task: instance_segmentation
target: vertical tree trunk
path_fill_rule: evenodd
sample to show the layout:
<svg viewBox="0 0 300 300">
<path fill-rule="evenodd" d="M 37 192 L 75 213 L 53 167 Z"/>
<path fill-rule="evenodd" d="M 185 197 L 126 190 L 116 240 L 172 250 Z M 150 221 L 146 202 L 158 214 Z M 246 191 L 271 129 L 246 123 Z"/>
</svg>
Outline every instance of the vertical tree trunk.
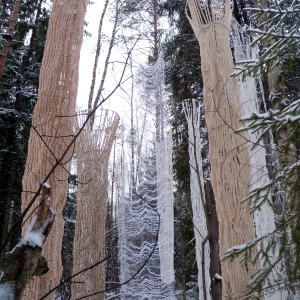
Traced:
<svg viewBox="0 0 300 300">
<path fill-rule="evenodd" d="M 23 180 L 22 210 L 27 206 L 31 199 L 32 195 L 29 191 L 35 192 L 42 181 L 67 147 L 73 134 L 73 127 L 77 92 L 79 57 L 83 34 L 83 24 L 88 0 L 74 0 L 64 1 L 54 0 L 52 9 L 40 76 L 38 102 L 35 108 L 29 142 L 27 163 Z M 72 151 L 63 160 L 62 165 L 50 176 L 50 183 L 52 190 L 52 206 L 57 215 L 51 232 L 43 248 L 43 254 L 46 258 L 50 269 L 48 273 L 40 277 L 33 278 L 24 292 L 23 299 L 39 299 L 50 289 L 57 285 L 60 279 L 62 271 L 61 260 L 61 247 L 64 225 L 61 213 L 66 200 L 68 184 L 68 173 Z M 46 299 L 53 299 L 53 294 Z M 24 230 L 29 225 L 27 221 Z M 28 215 L 32 212 L 32 208 Z"/>
<path fill-rule="evenodd" d="M 113 165 L 112 178 L 112 183 L 111 198 L 111 212 L 110 233 L 111 254 L 112 258 L 112 274 L 111 278 L 113 282 L 116 282 L 115 265 L 114 251 L 113 236 L 114 231 L 112 226 L 115 225 L 115 222 L 113 222 L 113 207 L 117 205 L 113 202 L 114 195 L 114 191 L 115 173 L 115 157 L 116 143 L 116 139 L 115 137 L 114 144 Z"/>
<path fill-rule="evenodd" d="M 205 198 L 206 199 L 207 211 L 209 212 L 209 216 L 207 222 L 209 228 L 210 234 L 209 242 L 210 248 L 210 270 L 209 270 L 211 281 L 211 294 L 213 300 L 222 300 L 222 280 L 216 277 L 216 273 L 222 276 L 221 264 L 220 262 L 219 251 L 219 223 L 216 210 L 216 206 L 214 194 L 212 188 L 210 181 L 206 181 L 204 184 Z"/>
<path fill-rule="evenodd" d="M 153 4 L 154 26 L 154 57 L 157 58 L 158 56 L 158 44 L 157 27 L 157 0 L 153 0 Z"/>
<path fill-rule="evenodd" d="M 114 43 L 117 29 L 117 25 L 119 20 L 119 16 L 120 8 L 119 6 L 120 0 L 117 0 L 116 3 L 115 9 L 114 24 L 111 36 L 108 52 L 107 54 L 103 72 L 99 88 L 93 105 L 93 109 L 95 109 L 97 106 L 101 96 L 104 85 L 105 80 L 107 72 L 109 61 Z M 88 100 L 91 101 L 93 100 Z M 90 102 L 89 105 L 91 104 Z"/>
<path fill-rule="evenodd" d="M 93 129 L 89 126 L 84 130 L 78 138 L 76 146 L 78 180 L 79 182 L 77 194 L 77 212 L 73 256 L 73 272 L 74 274 L 92 265 L 105 258 L 105 227 L 107 211 L 108 167 L 109 158 L 116 131 L 119 121 L 119 116 L 112 111 L 102 110 L 100 115 L 95 117 Z M 95 268 L 88 271 L 77 276 L 72 284 L 72 299 L 77 299 L 105 289 L 105 265 L 101 264 Z M 78 130 L 84 121 L 86 114 L 81 114 L 77 127 Z M 101 293 L 95 298 L 102 300 L 105 298 L 105 293 Z"/>
<path fill-rule="evenodd" d="M 8 32 L 4 37 L 6 40 L 2 54 L 0 62 L 0 80 L 1 80 L 3 73 L 9 50 L 10 45 L 14 28 L 16 21 L 20 4 L 21 0 L 16 0 L 13 13 L 12 16 L 11 22 L 10 23 Z"/>
<path fill-rule="evenodd" d="M 182 231 L 180 237 L 180 250 L 181 264 L 181 268 L 182 288 L 181 286 L 182 294 L 182 300 L 186 300 L 186 285 L 185 266 L 185 246 L 182 234 Z M 178 195 L 179 203 L 179 221 L 181 225 L 182 223 L 182 217 L 183 209 L 182 200 L 182 196 L 181 191 Z M 178 141 L 177 144 L 178 146 Z"/>
<path fill-rule="evenodd" d="M 201 64 L 204 86 L 203 92 L 204 96 L 205 112 L 209 141 L 209 154 L 211 162 L 211 181 L 216 199 L 217 210 L 220 227 L 220 256 L 222 257 L 227 249 L 244 243 L 255 238 L 254 231 L 253 217 L 249 213 L 249 207 L 246 203 L 241 205 L 241 200 L 247 196 L 251 185 L 250 180 L 249 152 L 247 148 L 246 140 L 243 136 L 233 133 L 240 127 L 239 122 L 241 115 L 237 81 L 230 76 L 233 71 L 233 64 L 229 41 L 229 29 L 231 16 L 230 1 L 217 1 L 210 8 L 205 1 L 188 0 L 189 9 L 191 14 L 188 18 L 200 44 Z M 251 274 L 255 273 L 255 267 L 249 265 L 246 269 L 237 258 L 232 263 L 225 260 L 222 264 L 222 275 L 223 280 L 222 289 L 222 297 L 240 297 L 244 295 Z"/>
<path fill-rule="evenodd" d="M 94 93 L 96 77 L 96 73 L 97 69 L 98 61 L 100 54 L 101 47 L 102 27 L 104 16 L 105 16 L 107 7 L 109 0 L 105 0 L 105 2 L 101 17 L 99 25 L 98 34 L 98 38 L 96 52 L 93 70 L 92 81 L 91 85 L 90 90 L 88 105 L 88 111 L 91 112 L 92 108 L 92 102 Z"/>
</svg>

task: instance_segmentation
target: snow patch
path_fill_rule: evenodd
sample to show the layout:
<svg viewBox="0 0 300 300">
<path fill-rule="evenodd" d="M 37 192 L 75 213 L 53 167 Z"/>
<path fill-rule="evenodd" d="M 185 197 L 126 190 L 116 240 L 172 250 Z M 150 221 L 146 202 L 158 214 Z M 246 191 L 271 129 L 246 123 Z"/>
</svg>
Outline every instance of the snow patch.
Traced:
<svg viewBox="0 0 300 300">
<path fill-rule="evenodd" d="M 0 282 L 5 273 L 2 271 L 0 271 Z"/>
<path fill-rule="evenodd" d="M 42 185 L 49 189 L 50 187 L 50 185 L 46 182 Z"/>
<path fill-rule="evenodd" d="M 48 217 L 48 220 L 43 221 L 43 226 L 42 226 L 37 230 L 33 232 L 32 233 L 32 229 L 36 221 L 37 217 L 38 216 L 34 216 L 27 230 L 23 239 L 18 243 L 16 247 L 20 247 L 27 244 L 32 248 L 37 247 L 42 247 L 45 237 L 43 234 L 44 229 L 48 226 L 49 223 L 53 222 L 53 221 L 55 214 L 54 209 L 50 208 L 51 213 L 52 213 L 50 217 Z"/>
<path fill-rule="evenodd" d="M 215 277 L 216 279 L 221 280 L 222 280 L 222 276 L 217 273 L 216 272 Z"/>
<path fill-rule="evenodd" d="M 36 246 L 41 248 L 45 237 L 41 232 L 28 232 L 30 233 L 26 233 L 23 239 L 19 242 L 17 246 L 20 247 L 27 244 L 31 247 L 33 248 L 36 247 Z"/>
<path fill-rule="evenodd" d="M 6 282 L 8 283 L 0 284 L 0 299 L 3 300 L 14 300 L 14 289 L 15 283 L 13 282 Z"/>
</svg>

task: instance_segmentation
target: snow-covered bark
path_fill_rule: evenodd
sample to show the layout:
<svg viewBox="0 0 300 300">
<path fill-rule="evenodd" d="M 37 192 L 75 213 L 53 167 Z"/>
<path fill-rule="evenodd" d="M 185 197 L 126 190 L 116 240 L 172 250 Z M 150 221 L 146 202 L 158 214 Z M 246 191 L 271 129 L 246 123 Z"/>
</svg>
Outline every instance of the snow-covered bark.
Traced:
<svg viewBox="0 0 300 300">
<path fill-rule="evenodd" d="M 172 133 L 168 133 L 164 140 L 160 142 L 156 142 L 156 159 L 157 181 L 157 208 L 161 218 L 161 224 L 159 234 L 159 247 L 161 270 L 161 277 L 163 282 L 167 284 L 171 284 L 175 281 L 174 274 L 174 220 L 173 197 L 172 158 Z"/>
<path fill-rule="evenodd" d="M 156 152 L 157 184 L 157 201 L 158 211 L 161 216 L 161 228 L 159 234 L 159 245 L 161 261 L 161 275 L 163 282 L 169 284 L 175 281 L 174 274 L 174 222 L 173 199 L 172 159 L 172 144 L 171 135 L 167 133 L 166 118 L 167 118 L 164 88 L 164 68 L 163 53 L 160 53 L 154 66 L 141 68 L 139 74 L 142 88 L 141 95 L 141 99 L 149 107 L 149 111 L 155 116 L 156 140 L 155 148 Z"/>
<path fill-rule="evenodd" d="M 249 163 L 251 167 L 251 180 L 252 190 L 257 189 L 258 190 L 271 183 L 268 171 L 267 161 L 266 160 L 268 151 L 271 154 L 276 152 L 272 136 L 271 136 L 269 145 L 265 145 L 264 140 L 259 140 L 260 131 L 247 130 L 247 136 L 248 146 L 250 154 Z M 260 114 L 266 112 L 266 104 L 264 98 L 262 83 L 260 78 L 247 77 L 243 78 L 241 74 L 237 78 L 239 86 L 241 105 L 243 117 L 246 117 L 254 113 Z M 260 209 L 254 211 L 255 234 L 258 239 L 269 234 L 276 230 L 274 209 L 271 206 L 281 206 L 280 210 L 282 211 L 282 197 L 280 191 L 273 195 L 270 191 L 267 196 L 268 200 L 262 204 L 258 203 L 253 203 L 251 208 L 260 207 Z M 246 28 L 242 28 L 234 18 L 232 18 L 231 25 L 231 30 L 234 48 L 234 57 L 237 64 L 243 61 L 253 60 L 257 60 L 259 51 L 258 46 L 251 47 L 251 42 L 250 38 L 246 33 Z M 265 288 L 264 299 L 287 299 L 288 296 L 285 290 L 279 290 L 271 291 Z M 275 285 L 279 278 L 277 274 L 280 270 L 283 264 L 279 264 L 269 276 L 268 279 Z M 267 249 L 271 237 L 263 239 L 261 244 L 257 244 L 260 248 Z M 270 259 L 274 264 L 277 259 L 279 252 L 279 247 Z M 276 171 L 276 161 L 272 162 L 272 157 L 270 163 L 274 163 L 273 167 Z M 260 267 L 264 268 L 264 259 L 262 258 Z"/>
<path fill-rule="evenodd" d="M 55 216 L 55 212 L 50 207 L 51 203 L 50 194 L 50 186 L 45 183 L 43 189 L 39 207 L 37 214 L 33 218 L 24 236 L 13 250 L 4 255 L 0 263 L 0 299 L 5 300 L 17 300 L 21 299 L 24 290 L 30 279 L 34 276 L 40 276 L 48 272 L 49 268 L 48 268 L 46 259 L 42 255 L 42 247 L 52 227 Z"/>
<path fill-rule="evenodd" d="M 156 117 L 156 135 L 155 148 L 140 144 L 145 139 L 144 127 L 141 134 L 138 138 L 137 147 L 136 168 L 133 167 L 133 155 L 130 162 L 127 166 L 124 158 L 122 166 L 123 181 L 122 185 L 123 189 L 121 200 L 119 206 L 119 236 L 120 278 L 121 283 L 132 278 L 140 268 L 142 270 L 131 282 L 121 287 L 121 299 L 175 299 L 174 286 L 174 234 L 172 162 L 172 151 L 171 136 L 166 133 L 165 123 L 164 88 L 163 63 L 162 54 L 153 66 L 141 68 L 138 73 L 139 93 L 140 98 L 146 107 L 146 114 Z M 156 242 L 156 238 L 158 243 L 147 264 L 142 266 L 148 258 Z M 133 131 L 130 139 L 131 147 L 133 142 L 135 133 Z M 126 181 L 131 182 L 127 193 Z M 135 176 L 131 176 L 135 169 L 139 173 Z M 146 122 L 144 118 L 143 122 L 144 126 Z M 158 222 L 160 215 L 160 225 Z M 146 131 L 151 130 L 147 127 Z"/>
<path fill-rule="evenodd" d="M 184 102 L 184 110 L 186 115 L 188 126 L 189 149 L 190 165 L 190 180 L 191 198 L 193 213 L 193 219 L 194 231 L 196 242 L 196 254 L 198 270 L 199 299 L 209 299 L 211 282 L 209 270 L 210 264 L 210 251 L 208 239 L 207 217 L 206 208 L 207 204 L 206 203 L 204 188 L 204 183 L 202 165 L 201 148 L 200 125 L 200 106 L 197 107 L 195 100 L 189 106 L 188 102 Z"/>
</svg>

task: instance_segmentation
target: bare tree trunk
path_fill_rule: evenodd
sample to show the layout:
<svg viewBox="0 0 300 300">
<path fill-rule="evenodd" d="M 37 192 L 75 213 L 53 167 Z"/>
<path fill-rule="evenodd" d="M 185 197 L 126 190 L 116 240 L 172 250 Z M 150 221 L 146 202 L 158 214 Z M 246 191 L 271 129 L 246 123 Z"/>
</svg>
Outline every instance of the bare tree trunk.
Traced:
<svg viewBox="0 0 300 300">
<path fill-rule="evenodd" d="M 240 126 L 239 122 L 241 115 L 239 93 L 236 79 L 231 77 L 233 70 L 233 64 L 229 41 L 229 29 L 231 16 L 230 1 L 217 1 L 213 6 L 208 6 L 206 1 L 187 0 L 191 16 L 187 15 L 200 44 L 201 64 L 204 86 L 203 90 L 205 109 L 205 116 L 208 129 L 209 145 L 209 154 L 211 161 L 211 180 L 216 199 L 216 205 L 220 227 L 220 256 L 222 257 L 226 250 L 236 245 L 240 245 L 255 238 L 253 216 L 249 214 L 249 204 L 241 204 L 241 200 L 247 196 L 251 186 L 250 177 L 249 154 L 245 137 L 234 133 Z M 223 283 L 222 288 L 222 298 L 229 298 L 242 297 L 246 291 L 246 287 L 257 267 L 249 264 L 247 268 L 237 259 L 232 262 L 226 261 L 222 262 Z"/>
<path fill-rule="evenodd" d="M 101 81 L 100 86 L 97 93 L 94 103 L 93 108 L 94 110 L 96 108 L 100 99 L 106 76 L 109 62 L 110 57 L 114 42 L 115 38 L 116 30 L 118 21 L 119 13 L 119 0 L 117 0 L 116 3 L 116 9 L 115 13 L 114 26 L 113 28 L 109 46 L 108 52 L 107 54 L 104 68 Z"/>
<path fill-rule="evenodd" d="M 182 300 L 186 300 L 186 285 L 185 268 L 185 254 L 184 256 L 185 250 L 185 246 L 183 238 L 181 232 L 180 247 L 181 266 L 181 270 L 182 286 L 181 288 L 182 292 Z M 180 207 L 179 216 L 179 221 L 181 225 L 182 223 L 182 216 L 183 210 L 182 199 L 182 195 L 180 191 L 178 195 L 179 203 L 179 209 Z M 176 136 L 177 138 L 177 150 L 178 148 L 178 136 Z"/>
<path fill-rule="evenodd" d="M 52 8 L 40 76 L 38 102 L 35 107 L 32 128 L 30 134 L 27 163 L 23 180 L 23 190 L 35 192 L 41 183 L 72 141 L 78 80 L 79 57 L 83 34 L 83 24 L 88 1 L 66 0 L 54 0 Z M 49 264 L 49 272 L 43 276 L 33 278 L 25 289 L 23 299 L 39 299 L 50 289 L 57 285 L 61 277 L 62 272 L 61 259 L 61 248 L 64 225 L 61 213 L 66 200 L 71 156 L 73 151 L 69 151 L 58 168 L 54 171 L 49 180 L 52 190 L 52 206 L 58 215 L 46 243 L 43 248 L 43 253 Z M 22 196 L 22 209 L 23 212 L 32 199 L 32 193 L 24 192 Z M 27 216 L 34 210 L 33 206 L 28 212 Z M 53 299 L 54 295 L 50 295 L 46 299 Z M 26 222 L 23 232 L 28 225 Z"/>
<path fill-rule="evenodd" d="M 104 17 L 106 13 L 107 6 L 109 2 L 109 0 L 106 0 L 104 4 L 104 6 L 101 17 L 99 25 L 98 34 L 98 39 L 96 52 L 94 65 L 93 72 L 92 82 L 91 84 L 89 97 L 88 106 L 88 112 L 91 112 L 92 108 L 92 101 L 94 93 L 95 88 L 96 74 L 97 67 L 98 63 L 99 55 L 100 57 L 101 44 L 102 26 Z"/>
<path fill-rule="evenodd" d="M 157 27 L 157 0 L 153 0 L 153 7 L 154 23 L 154 57 L 157 58 L 158 56 L 158 44 Z"/>
<path fill-rule="evenodd" d="M 115 172 L 115 158 L 116 142 L 116 138 L 115 138 L 114 142 L 114 146 L 113 163 L 112 181 L 111 200 L 111 211 L 110 230 L 110 239 L 111 247 L 112 265 L 112 277 L 111 277 L 113 282 L 116 282 L 115 275 L 115 266 L 114 253 L 113 236 L 113 232 L 114 232 L 112 227 L 113 213 L 113 208 L 114 204 L 113 202 L 114 190 Z"/>
<path fill-rule="evenodd" d="M 79 137 L 76 145 L 77 165 L 78 181 L 85 184 L 79 184 L 77 192 L 77 211 L 73 255 L 73 272 L 74 274 L 94 264 L 105 257 L 105 228 L 107 212 L 108 164 L 112 145 L 115 137 L 115 133 L 119 122 L 119 116 L 114 112 L 105 110 L 101 110 L 101 114 L 95 118 L 95 130 L 88 126 Z M 105 266 L 102 264 L 93 269 L 81 274 L 76 277 L 76 282 L 72 282 L 72 299 L 76 299 L 105 289 Z M 77 128 L 81 128 L 85 120 L 86 114 L 81 113 L 81 118 L 78 119 Z M 97 295 L 97 299 L 104 299 L 105 293 Z"/>
<path fill-rule="evenodd" d="M 208 215 L 207 225 L 209 228 L 210 235 L 209 239 L 210 251 L 210 270 L 211 286 L 211 294 L 213 300 L 222 300 L 222 280 L 216 274 L 222 275 L 221 264 L 219 254 L 220 251 L 219 246 L 219 223 L 216 210 L 216 206 L 214 194 L 212 188 L 210 181 L 206 181 L 204 184 L 204 189 Z"/>
<path fill-rule="evenodd" d="M 16 0 L 13 13 L 12 16 L 12 18 L 10 22 L 8 33 L 3 36 L 6 40 L 1 58 L 0 65 L 0 82 L 2 77 L 4 69 L 8 54 L 11 41 L 16 21 L 19 8 L 21 0 Z"/>
</svg>

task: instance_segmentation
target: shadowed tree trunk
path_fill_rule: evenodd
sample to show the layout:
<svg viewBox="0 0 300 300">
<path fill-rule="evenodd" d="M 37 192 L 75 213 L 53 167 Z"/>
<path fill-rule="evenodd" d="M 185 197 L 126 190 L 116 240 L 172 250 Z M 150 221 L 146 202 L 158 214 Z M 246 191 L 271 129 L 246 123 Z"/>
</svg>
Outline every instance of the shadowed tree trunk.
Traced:
<svg viewBox="0 0 300 300">
<path fill-rule="evenodd" d="M 47 260 L 42 255 L 42 247 L 51 229 L 55 215 L 54 211 L 50 207 L 50 186 L 44 185 L 40 204 L 37 215 L 36 215 L 24 236 L 24 237 L 12 251 L 5 254 L 0 263 L 0 286 L 1 294 L 4 299 L 12 299 L 17 300 L 21 299 L 22 294 L 27 284 L 32 276 L 40 276 L 48 272 Z M 8 298 L 10 294 L 12 298 Z"/>
</svg>

